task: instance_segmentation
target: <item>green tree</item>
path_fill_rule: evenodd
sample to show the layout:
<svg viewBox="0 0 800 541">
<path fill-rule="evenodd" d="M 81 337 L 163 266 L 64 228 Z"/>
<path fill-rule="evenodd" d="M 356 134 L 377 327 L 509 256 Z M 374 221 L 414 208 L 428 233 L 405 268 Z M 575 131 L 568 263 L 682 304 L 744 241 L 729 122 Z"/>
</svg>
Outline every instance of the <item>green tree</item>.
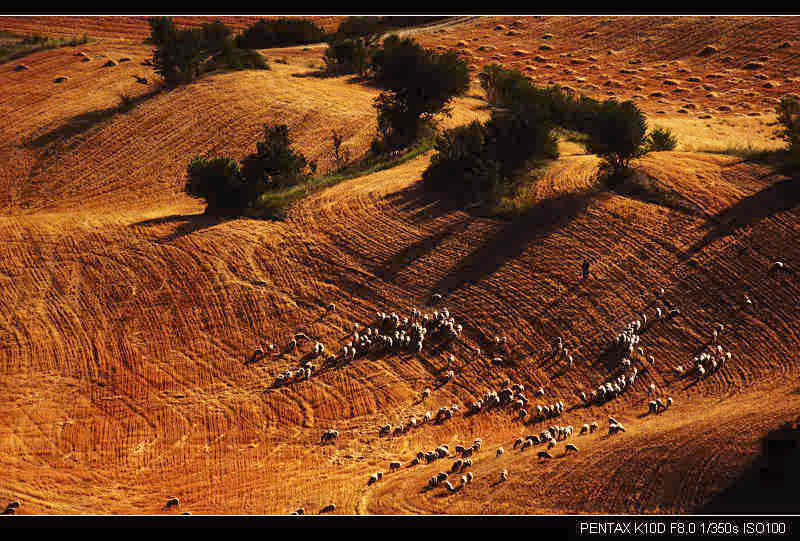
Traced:
<svg viewBox="0 0 800 541">
<path fill-rule="evenodd" d="M 594 117 L 588 131 L 588 140 L 586 145 L 589 152 L 597 154 L 604 160 L 604 168 L 610 172 L 610 181 L 619 182 L 629 168 L 631 160 L 643 156 L 647 151 L 645 140 L 647 129 L 646 119 L 643 114 L 633 102 L 629 101 L 621 103 L 609 99 L 601 105 L 600 109 Z"/>
</svg>

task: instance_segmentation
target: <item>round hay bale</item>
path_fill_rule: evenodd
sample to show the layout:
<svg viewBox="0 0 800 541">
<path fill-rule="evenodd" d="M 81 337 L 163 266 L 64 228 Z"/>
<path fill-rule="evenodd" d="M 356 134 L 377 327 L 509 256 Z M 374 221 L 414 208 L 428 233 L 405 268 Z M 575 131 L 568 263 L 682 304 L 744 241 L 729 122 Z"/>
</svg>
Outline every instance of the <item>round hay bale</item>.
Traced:
<svg viewBox="0 0 800 541">
<path fill-rule="evenodd" d="M 743 69 L 752 70 L 756 69 L 760 69 L 764 67 L 764 63 L 752 61 L 747 63 L 743 66 Z"/>
<path fill-rule="evenodd" d="M 689 82 L 701 82 L 701 78 L 697 76 L 691 76 L 687 78 L 688 83 Z"/>
<path fill-rule="evenodd" d="M 697 54 L 700 56 L 708 56 L 714 54 L 718 52 L 718 50 L 715 46 L 711 45 L 707 45 Z"/>
<path fill-rule="evenodd" d="M 28 65 L 24 64 L 17 64 L 19 65 L 15 66 L 14 71 L 23 71 L 28 70 L 30 69 Z"/>
<path fill-rule="evenodd" d="M 717 107 L 718 112 L 719 111 L 725 112 L 729 112 L 732 110 L 730 106 L 726 105 L 721 105 Z"/>
<path fill-rule="evenodd" d="M 538 55 L 534 57 L 534 61 L 541 62 L 547 62 L 548 60 L 548 59 L 539 55 Z"/>
<path fill-rule="evenodd" d="M 82 62 L 87 62 L 91 61 L 91 58 L 87 56 L 83 56 L 82 58 Z"/>
<path fill-rule="evenodd" d="M 113 67 L 118 65 L 118 63 L 112 59 L 110 59 L 102 66 L 105 67 Z"/>
<path fill-rule="evenodd" d="M 678 82 L 674 80 L 670 79 L 665 79 L 661 82 L 665 85 L 672 86 L 677 86 L 678 84 Z"/>
<path fill-rule="evenodd" d="M 504 34 L 507 36 L 517 36 L 522 34 L 518 31 L 514 30 L 510 30 Z"/>
<path fill-rule="evenodd" d="M 124 62 L 128 62 L 132 60 L 130 57 L 122 57 L 117 61 L 120 63 Z"/>
<path fill-rule="evenodd" d="M 547 33 L 543 35 L 542 35 L 541 39 L 551 39 L 554 37 L 553 34 Z"/>
<path fill-rule="evenodd" d="M 553 50 L 553 47 L 547 44 L 542 44 L 539 48 L 539 50 L 545 51 L 549 51 Z"/>
<path fill-rule="evenodd" d="M 526 50 L 522 49 L 516 49 L 518 50 L 514 50 L 512 53 L 513 56 L 525 56 L 530 54 L 530 52 Z"/>
<path fill-rule="evenodd" d="M 66 76 L 59 76 L 53 81 L 56 83 L 61 83 L 67 81 L 69 78 Z"/>
</svg>

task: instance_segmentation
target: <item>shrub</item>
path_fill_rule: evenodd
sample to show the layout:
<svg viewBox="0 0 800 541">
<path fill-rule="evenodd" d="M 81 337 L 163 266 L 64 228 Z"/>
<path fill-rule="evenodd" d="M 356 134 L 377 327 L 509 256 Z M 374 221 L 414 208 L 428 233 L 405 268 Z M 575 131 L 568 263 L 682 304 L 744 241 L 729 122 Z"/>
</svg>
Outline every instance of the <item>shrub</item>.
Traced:
<svg viewBox="0 0 800 541">
<path fill-rule="evenodd" d="M 363 16 L 350 16 L 340 23 L 332 39 L 333 41 L 356 40 L 361 39 L 367 48 L 376 44 L 381 35 L 385 32 L 386 26 L 379 17 Z"/>
<path fill-rule="evenodd" d="M 270 20 L 261 19 L 246 29 L 236 37 L 235 42 L 237 47 L 244 49 L 257 49 L 313 43 L 324 41 L 326 36 L 325 31 L 310 20 L 294 18 L 281 18 Z"/>
<path fill-rule="evenodd" d="M 332 74 L 349 74 L 354 73 L 360 75 L 364 75 L 369 64 L 370 54 L 367 43 L 364 39 L 348 39 L 350 38 L 330 43 L 323 57 L 328 72 Z"/>
<path fill-rule="evenodd" d="M 204 199 L 207 203 L 206 214 L 227 216 L 240 215 L 257 201 L 260 195 L 266 191 L 285 188 L 307 181 L 308 177 L 305 173 L 305 167 L 310 166 L 313 172 L 316 168 L 315 163 L 308 164 L 304 156 L 291 148 L 287 125 L 269 126 L 264 125 L 264 141 L 256 142 L 257 152 L 247 156 L 238 165 L 233 159 L 226 157 L 218 157 L 208 158 L 196 157 L 189 163 L 187 170 L 186 192 L 192 196 Z"/>
<path fill-rule="evenodd" d="M 782 126 L 782 130 L 778 135 L 789 143 L 789 150 L 792 155 L 800 155 L 800 100 L 792 96 L 784 96 L 776 109 L 778 117 L 778 121 Z"/>
<path fill-rule="evenodd" d="M 594 118 L 588 130 L 588 140 L 586 145 L 588 150 L 601 156 L 604 160 L 603 169 L 609 172 L 611 181 L 615 182 L 619 180 L 628 169 L 632 159 L 640 157 L 646 153 L 645 136 L 647 129 L 645 117 L 632 101 L 628 101 L 621 103 L 610 100 L 603 103 Z"/>
<path fill-rule="evenodd" d="M 437 138 L 434 155 L 422 178 L 424 185 L 433 191 L 446 192 L 463 201 L 470 198 L 475 202 L 487 193 L 493 200 L 499 195 L 501 186 L 512 184 L 517 173 L 531 159 L 557 158 L 557 142 L 548 124 L 535 118 L 506 112 L 493 114 L 491 119 L 483 124 L 477 121 L 446 131 Z"/>
<path fill-rule="evenodd" d="M 158 39 L 152 62 L 154 69 L 164 80 L 167 84 L 172 85 L 189 83 L 200 75 L 200 65 L 205 56 L 203 32 L 199 29 L 176 30 L 173 26 L 172 30 L 161 30 L 165 35 L 154 35 L 157 30 L 153 29 L 154 39 Z M 161 19 L 151 19 L 151 29 L 153 24 L 165 25 Z"/>
<path fill-rule="evenodd" d="M 650 133 L 647 138 L 646 144 L 648 151 L 670 151 L 675 149 L 678 142 L 672 131 L 667 128 L 655 128 Z"/>
<path fill-rule="evenodd" d="M 247 206 L 253 195 L 248 188 L 242 181 L 238 165 L 233 159 L 225 157 L 204 158 L 196 156 L 192 159 L 187 168 L 186 192 L 192 196 L 204 199 L 207 203 L 206 214 L 228 216 L 239 214 L 241 210 Z"/>
<path fill-rule="evenodd" d="M 252 185 L 258 184 L 260 190 L 281 188 L 298 184 L 307 180 L 307 176 L 304 172 L 305 168 L 309 165 L 305 157 L 291 148 L 291 142 L 288 131 L 288 126 L 284 125 L 264 126 L 264 140 L 256 143 L 257 151 L 243 159 L 241 165 L 241 173 L 244 181 Z"/>
</svg>

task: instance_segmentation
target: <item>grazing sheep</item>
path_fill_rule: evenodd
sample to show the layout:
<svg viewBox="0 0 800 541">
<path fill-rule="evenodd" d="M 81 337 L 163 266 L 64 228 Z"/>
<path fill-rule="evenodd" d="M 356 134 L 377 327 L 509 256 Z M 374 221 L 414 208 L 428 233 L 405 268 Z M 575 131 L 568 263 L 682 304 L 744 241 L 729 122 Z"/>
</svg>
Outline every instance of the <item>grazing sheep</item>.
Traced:
<svg viewBox="0 0 800 541">
<path fill-rule="evenodd" d="M 472 482 L 474 478 L 474 476 L 472 472 L 467 472 L 467 476 L 466 474 L 468 484 Z"/>
<path fill-rule="evenodd" d="M 523 451 L 529 447 L 531 447 L 533 444 L 532 440 L 528 439 L 526 439 L 522 444 L 520 450 Z"/>
<path fill-rule="evenodd" d="M 539 451 L 537 455 L 539 458 L 546 459 L 551 459 L 553 458 L 551 454 L 549 452 L 545 451 Z"/>
<path fill-rule="evenodd" d="M 399 469 L 401 466 L 401 462 L 397 461 L 391 461 L 389 465 L 390 470 L 394 471 L 395 470 Z"/>
<path fill-rule="evenodd" d="M 588 424 L 584 424 L 581 429 L 580 431 L 580 435 L 583 435 L 589 432 L 590 428 Z"/>
<path fill-rule="evenodd" d="M 378 475 L 377 473 L 373 473 L 370 477 L 367 483 L 369 485 L 376 483 L 379 479 Z"/>
<path fill-rule="evenodd" d="M 508 478 L 508 471 L 504 469 L 504 470 L 500 472 L 500 482 L 505 482 Z"/>
<path fill-rule="evenodd" d="M 649 404 L 649 413 L 656 413 L 657 411 L 657 402 L 655 401 L 650 401 Z"/>
<path fill-rule="evenodd" d="M 329 504 L 321 509 L 319 512 L 321 514 L 335 511 L 336 507 L 335 504 Z"/>
<path fill-rule="evenodd" d="M 576 454 L 579 450 L 578 447 L 573 444 L 569 443 L 565 445 L 565 454 L 569 452 L 570 451 L 576 452 Z"/>
<path fill-rule="evenodd" d="M 335 311 L 336 307 L 335 303 L 332 302 L 328 304 L 327 308 L 327 312 L 331 312 Z"/>
<path fill-rule="evenodd" d="M 501 447 L 499 447 L 496 452 L 496 456 L 498 457 L 500 456 L 504 453 L 504 449 Z"/>
<path fill-rule="evenodd" d="M 438 293 L 436 293 L 432 295 L 431 300 L 432 304 L 435 304 L 441 301 L 442 299 L 442 295 Z"/>
<path fill-rule="evenodd" d="M 460 459 L 458 459 L 453 462 L 451 469 L 451 472 L 455 472 L 460 471 L 464 463 L 464 461 Z"/>
<path fill-rule="evenodd" d="M 178 506 L 180 505 L 180 501 L 177 497 L 173 497 L 173 498 L 168 499 L 165 505 L 165 509 Z"/>
<path fill-rule="evenodd" d="M 668 408 L 673 404 L 673 400 L 671 397 L 667 397 L 666 402 L 666 408 Z"/>
<path fill-rule="evenodd" d="M 595 421 L 590 424 L 590 433 L 592 433 L 596 431 L 599 427 L 598 423 Z"/>
</svg>

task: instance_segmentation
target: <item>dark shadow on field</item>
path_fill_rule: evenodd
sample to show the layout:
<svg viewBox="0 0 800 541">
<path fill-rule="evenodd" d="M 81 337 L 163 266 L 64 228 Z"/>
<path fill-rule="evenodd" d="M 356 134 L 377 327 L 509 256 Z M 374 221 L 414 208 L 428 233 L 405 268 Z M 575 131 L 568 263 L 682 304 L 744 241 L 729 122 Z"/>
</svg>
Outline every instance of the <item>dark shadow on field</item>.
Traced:
<svg viewBox="0 0 800 541">
<path fill-rule="evenodd" d="M 707 234 L 687 251 L 679 256 L 680 259 L 687 259 L 713 242 L 721 238 L 732 234 L 738 229 L 749 226 L 783 211 L 794 209 L 800 202 L 800 176 L 795 176 L 777 182 L 748 197 L 743 199 L 726 209 L 711 217 L 707 225 L 710 229 Z"/>
<path fill-rule="evenodd" d="M 425 256 L 433 252 L 446 239 L 452 236 L 457 235 L 465 231 L 473 221 L 469 217 L 452 224 L 438 232 L 406 247 L 394 256 L 381 267 L 375 270 L 374 274 L 382 279 L 383 281 L 390 282 L 404 269 L 415 260 Z"/>
<path fill-rule="evenodd" d="M 700 514 L 744 514 L 748 515 L 767 514 L 800 514 L 800 501 L 796 497 L 796 488 L 800 482 L 800 431 L 790 423 L 769 433 L 761 442 L 761 454 L 745 472 L 725 490 L 715 496 L 696 512 Z"/>
<path fill-rule="evenodd" d="M 80 114 L 72 117 L 56 128 L 32 139 L 25 144 L 29 147 L 38 148 L 45 147 L 54 143 L 65 142 L 74 137 L 82 134 L 99 124 L 114 117 L 115 115 L 128 112 L 163 91 L 163 87 L 159 86 L 141 95 L 125 98 L 117 105 Z"/>
<path fill-rule="evenodd" d="M 501 226 L 490 239 L 457 264 L 453 269 L 434 286 L 433 290 L 445 295 L 467 284 L 478 282 L 491 275 L 507 262 L 520 256 L 531 242 L 545 237 L 586 211 L 593 197 L 586 194 L 566 194 L 559 197 L 545 200 L 537 204 L 524 215 Z"/>
<path fill-rule="evenodd" d="M 222 217 L 203 214 L 188 214 L 186 215 L 173 215 L 145 220 L 132 224 L 135 226 L 143 226 L 182 222 L 172 233 L 157 240 L 161 243 L 169 242 L 198 231 L 201 231 L 219 224 L 226 220 Z"/>
</svg>

